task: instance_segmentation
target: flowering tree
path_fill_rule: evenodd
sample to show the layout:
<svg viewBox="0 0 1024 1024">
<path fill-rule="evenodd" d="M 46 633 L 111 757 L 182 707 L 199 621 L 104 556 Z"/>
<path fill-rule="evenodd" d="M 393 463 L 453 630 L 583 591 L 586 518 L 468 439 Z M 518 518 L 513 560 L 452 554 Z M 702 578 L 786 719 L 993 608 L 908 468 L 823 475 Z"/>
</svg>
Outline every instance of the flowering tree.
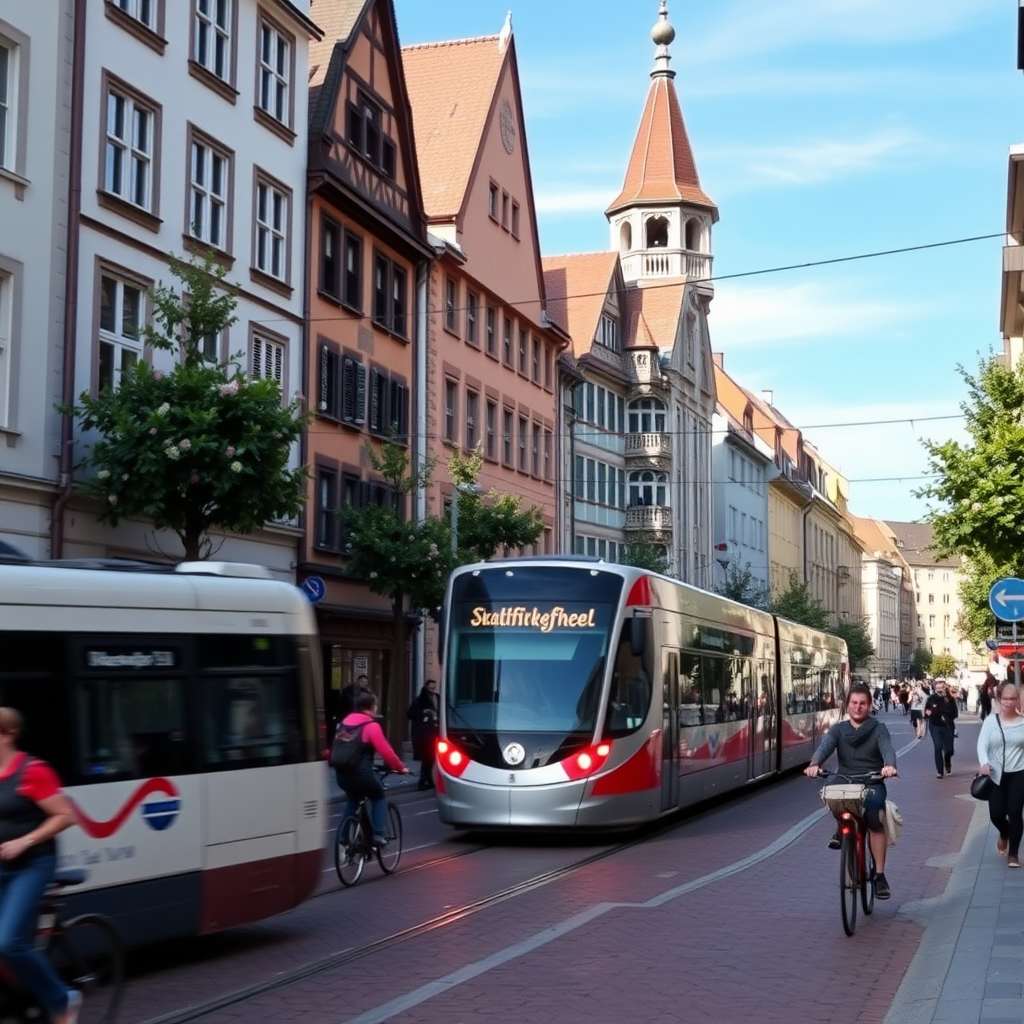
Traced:
<svg viewBox="0 0 1024 1024">
<path fill-rule="evenodd" d="M 164 373 L 141 361 L 123 373 L 118 387 L 103 389 L 97 397 L 83 391 L 73 411 L 85 432 L 96 433 L 79 467 L 90 471 L 81 488 L 101 502 L 100 520 L 114 526 L 124 517 L 147 516 L 157 530 L 172 530 L 180 539 L 185 560 L 208 557 L 213 548 L 210 531 L 216 528 L 247 535 L 269 521 L 291 518 L 301 509 L 305 492 L 305 469 L 289 467 L 291 450 L 304 425 L 296 402 L 283 407 L 280 389 L 274 380 L 246 378 L 240 354 L 222 366 L 204 359 L 202 340 L 217 337 L 234 322 L 235 294 L 222 283 L 224 270 L 206 262 L 171 260 L 170 271 L 182 284 L 182 295 L 160 284 L 152 293 L 156 324 L 143 329 L 147 343 L 157 349 L 177 351 L 174 368 Z"/>
</svg>

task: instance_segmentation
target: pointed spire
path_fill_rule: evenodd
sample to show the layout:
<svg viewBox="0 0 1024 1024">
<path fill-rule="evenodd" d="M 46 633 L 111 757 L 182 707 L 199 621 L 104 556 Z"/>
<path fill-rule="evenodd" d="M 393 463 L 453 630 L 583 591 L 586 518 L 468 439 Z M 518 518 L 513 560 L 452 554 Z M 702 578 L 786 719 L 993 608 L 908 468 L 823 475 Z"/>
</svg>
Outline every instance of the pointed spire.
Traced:
<svg viewBox="0 0 1024 1024">
<path fill-rule="evenodd" d="M 504 24 L 499 35 L 499 51 L 503 53 L 507 47 L 509 42 L 513 35 L 512 16 L 512 11 L 509 10 Z"/>
<path fill-rule="evenodd" d="M 668 48 L 675 38 L 675 29 L 668 20 L 667 0 L 661 0 L 659 15 L 659 20 L 652 29 L 651 37 L 657 48 L 655 66 L 651 73 L 652 78 L 658 76 L 675 77 L 675 73 L 670 67 L 671 56 Z"/>
</svg>

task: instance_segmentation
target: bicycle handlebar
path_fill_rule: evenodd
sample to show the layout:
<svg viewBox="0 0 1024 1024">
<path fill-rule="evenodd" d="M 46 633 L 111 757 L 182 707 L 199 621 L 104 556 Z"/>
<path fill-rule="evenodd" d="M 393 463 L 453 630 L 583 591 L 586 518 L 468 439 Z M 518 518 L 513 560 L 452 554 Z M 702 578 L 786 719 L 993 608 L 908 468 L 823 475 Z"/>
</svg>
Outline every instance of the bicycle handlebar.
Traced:
<svg viewBox="0 0 1024 1024">
<path fill-rule="evenodd" d="M 831 777 L 844 780 L 850 784 L 863 783 L 868 784 L 884 782 L 886 778 L 879 772 L 874 772 L 862 773 L 854 775 L 847 775 L 825 769 L 819 766 L 817 778 L 824 778 Z"/>
</svg>

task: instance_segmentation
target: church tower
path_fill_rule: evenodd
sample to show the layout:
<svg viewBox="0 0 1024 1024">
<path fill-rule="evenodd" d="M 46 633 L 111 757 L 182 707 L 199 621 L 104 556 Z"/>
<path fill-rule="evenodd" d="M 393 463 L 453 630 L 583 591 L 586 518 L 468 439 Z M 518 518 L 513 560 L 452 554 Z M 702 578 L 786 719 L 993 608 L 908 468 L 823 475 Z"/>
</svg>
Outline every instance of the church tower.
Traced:
<svg viewBox="0 0 1024 1024">
<path fill-rule="evenodd" d="M 651 34 L 657 49 L 652 81 L 620 194 L 605 211 L 610 225 L 611 249 L 619 253 L 623 276 L 627 284 L 642 284 L 654 279 L 681 278 L 696 286 L 706 297 L 712 296 L 712 225 L 719 219 L 716 204 L 702 191 L 674 83 L 675 71 L 671 69 L 669 47 L 676 35 L 669 21 L 666 0 L 661 0 L 659 19 Z"/>
</svg>

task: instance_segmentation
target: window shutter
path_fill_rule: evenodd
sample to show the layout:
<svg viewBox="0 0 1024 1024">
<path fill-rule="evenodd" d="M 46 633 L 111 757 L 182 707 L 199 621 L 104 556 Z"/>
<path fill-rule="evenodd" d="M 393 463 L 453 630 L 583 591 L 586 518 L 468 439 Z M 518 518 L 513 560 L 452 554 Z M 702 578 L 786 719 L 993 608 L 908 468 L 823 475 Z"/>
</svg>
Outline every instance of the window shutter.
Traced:
<svg viewBox="0 0 1024 1024">
<path fill-rule="evenodd" d="M 376 370 L 370 370 L 370 407 L 369 428 L 372 433 L 382 433 L 382 425 L 383 413 L 381 397 L 381 374 Z"/>
<path fill-rule="evenodd" d="M 355 402 L 354 413 L 352 422 L 358 425 L 364 424 L 365 420 L 367 376 L 366 368 L 359 364 L 355 364 L 356 371 L 355 376 Z"/>
<path fill-rule="evenodd" d="M 340 357 L 326 345 L 320 345 L 320 365 L 318 410 L 320 415 L 333 419 L 340 419 L 342 414 L 340 397 L 339 393 Z"/>
<path fill-rule="evenodd" d="M 258 379 L 262 378 L 262 368 L 263 350 L 262 339 L 258 336 L 253 336 L 252 360 L 251 375 L 254 379 Z"/>
</svg>

